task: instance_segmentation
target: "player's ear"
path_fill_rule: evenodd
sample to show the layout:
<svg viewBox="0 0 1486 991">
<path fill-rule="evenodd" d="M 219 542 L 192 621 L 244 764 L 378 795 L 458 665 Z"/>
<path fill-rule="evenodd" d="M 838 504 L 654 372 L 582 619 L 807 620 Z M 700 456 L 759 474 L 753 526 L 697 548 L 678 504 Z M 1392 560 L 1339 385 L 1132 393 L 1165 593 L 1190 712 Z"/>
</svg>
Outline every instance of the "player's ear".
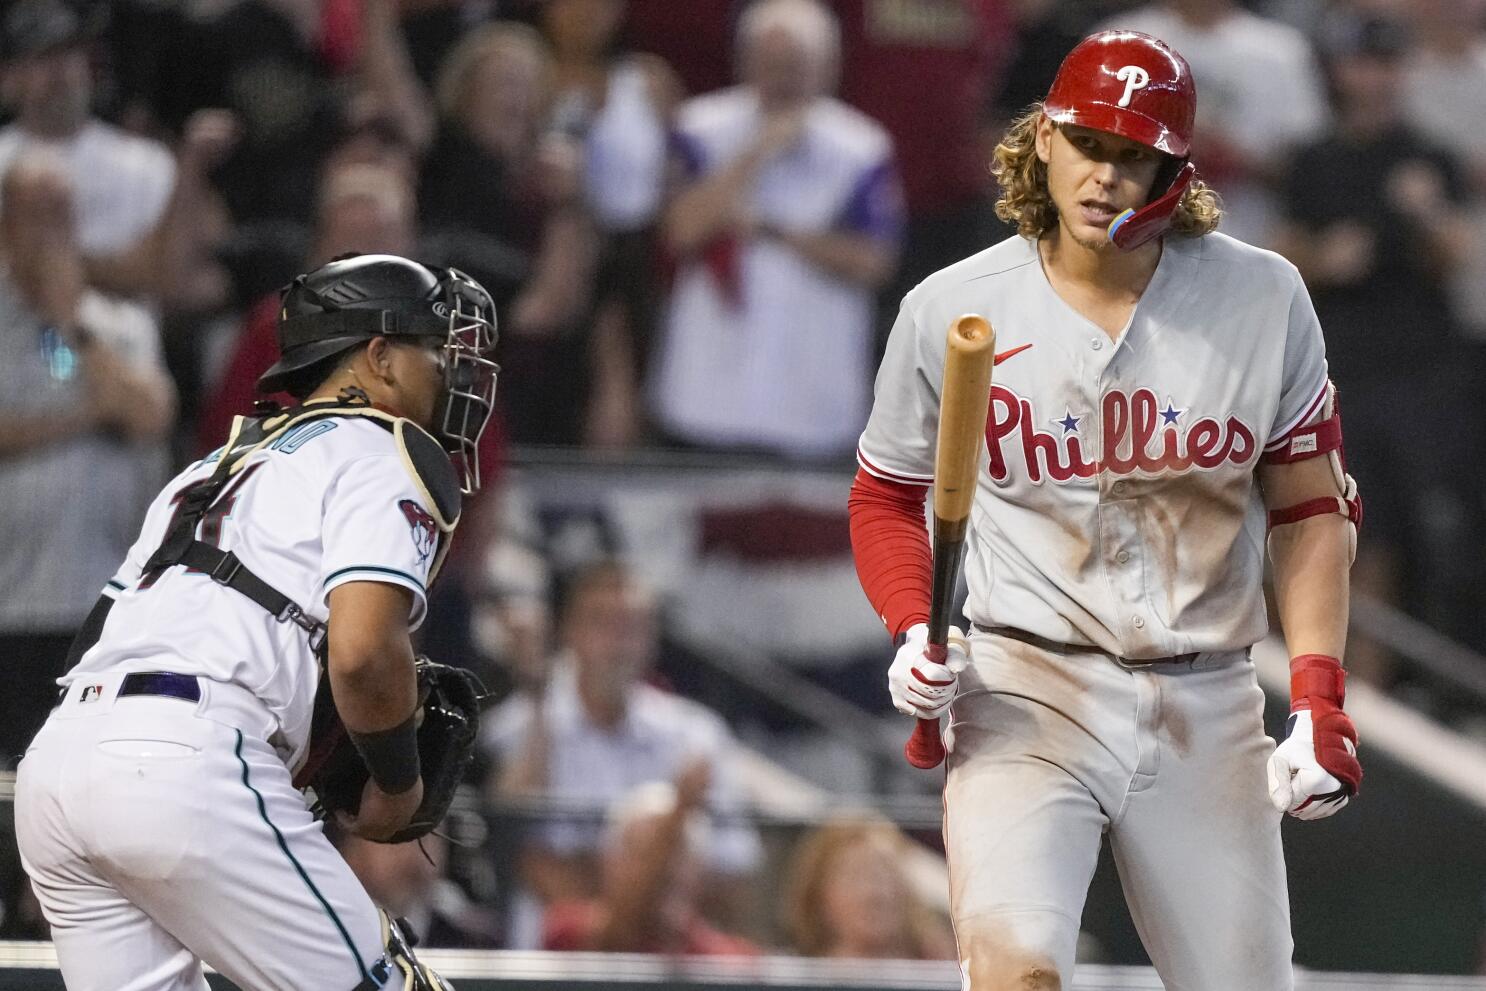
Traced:
<svg viewBox="0 0 1486 991">
<path fill-rule="evenodd" d="M 395 377 L 393 369 L 394 348 L 390 340 L 384 336 L 376 336 L 369 341 L 364 352 L 364 357 L 370 372 L 378 381 L 390 384 Z"/>
<path fill-rule="evenodd" d="M 1039 119 L 1035 133 L 1035 151 L 1039 160 L 1045 165 L 1049 162 L 1053 135 L 1057 126 L 1044 114 Z"/>
</svg>

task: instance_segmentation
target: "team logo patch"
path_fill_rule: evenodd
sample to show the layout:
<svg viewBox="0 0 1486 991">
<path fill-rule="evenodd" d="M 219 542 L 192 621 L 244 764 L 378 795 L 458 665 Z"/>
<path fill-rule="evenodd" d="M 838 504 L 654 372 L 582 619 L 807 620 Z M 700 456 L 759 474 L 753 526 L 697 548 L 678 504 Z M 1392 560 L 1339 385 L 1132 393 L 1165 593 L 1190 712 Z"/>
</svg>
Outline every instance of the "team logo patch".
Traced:
<svg viewBox="0 0 1486 991">
<path fill-rule="evenodd" d="M 1135 92 L 1146 87 L 1149 82 L 1149 74 L 1144 68 L 1134 65 L 1126 65 L 1119 69 L 1116 75 L 1117 80 L 1124 82 L 1125 86 L 1123 94 L 1117 103 L 1118 107 L 1128 107 Z"/>
<path fill-rule="evenodd" d="M 415 501 L 410 499 L 402 499 L 398 504 L 410 527 L 412 539 L 417 550 L 419 564 L 425 563 L 432 554 L 436 546 L 439 530 L 434 517 Z"/>
</svg>

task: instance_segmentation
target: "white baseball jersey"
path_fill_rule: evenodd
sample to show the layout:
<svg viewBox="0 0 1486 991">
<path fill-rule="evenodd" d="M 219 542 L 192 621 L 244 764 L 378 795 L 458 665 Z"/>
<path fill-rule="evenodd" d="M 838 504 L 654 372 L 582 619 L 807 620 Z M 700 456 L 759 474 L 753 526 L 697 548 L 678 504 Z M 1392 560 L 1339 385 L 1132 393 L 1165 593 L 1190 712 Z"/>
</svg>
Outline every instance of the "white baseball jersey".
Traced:
<svg viewBox="0 0 1486 991">
<path fill-rule="evenodd" d="M 968 618 L 981 626 L 1015 628 L 1055 642 L 1096 646 L 1114 655 L 1135 659 L 1246 648 L 1268 631 L 1261 586 L 1267 518 L 1254 474 L 1260 454 L 1318 415 L 1328 382 L 1321 329 L 1297 269 L 1279 256 L 1216 233 L 1199 238 L 1167 237 L 1154 275 L 1117 342 L 1058 297 L 1044 273 L 1034 241 L 1016 236 L 929 277 L 906 296 L 877 377 L 874 409 L 858 446 L 862 468 L 884 479 L 927 485 L 932 481 L 947 328 L 962 313 L 981 313 L 990 320 L 998 339 L 985 457 L 972 512 L 967 548 Z"/>
<path fill-rule="evenodd" d="M 246 567 L 320 621 L 326 620 L 329 590 L 350 581 L 376 581 L 402 586 L 413 593 L 412 626 L 420 623 L 426 606 L 425 590 L 440 534 L 390 431 L 365 418 L 327 418 L 300 425 L 251 456 L 204 516 L 197 538 L 236 554 Z M 183 489 L 212 475 L 218 452 L 180 473 L 151 503 L 140 537 L 103 593 L 116 599 L 98 641 L 62 680 L 64 684 L 106 672 L 168 671 L 238 684 L 258 697 L 279 722 L 274 744 L 290 767 L 297 764 L 306 746 L 319 667 L 303 629 L 277 620 L 248 597 L 180 566 L 167 569 L 152 586 L 141 580 L 142 567 L 163 540 Z"/>
</svg>

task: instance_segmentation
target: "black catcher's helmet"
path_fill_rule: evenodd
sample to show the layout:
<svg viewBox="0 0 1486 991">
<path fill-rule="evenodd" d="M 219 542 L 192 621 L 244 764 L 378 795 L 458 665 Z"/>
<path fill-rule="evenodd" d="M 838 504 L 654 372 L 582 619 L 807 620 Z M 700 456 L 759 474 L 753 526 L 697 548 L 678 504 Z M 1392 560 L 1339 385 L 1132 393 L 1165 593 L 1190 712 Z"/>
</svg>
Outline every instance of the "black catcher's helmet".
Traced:
<svg viewBox="0 0 1486 991">
<path fill-rule="evenodd" d="M 281 358 L 257 380 L 260 392 L 305 392 L 302 373 L 344 351 L 379 336 L 442 339 L 445 384 L 433 429 L 461 471 L 466 494 L 479 489 L 478 441 L 492 411 L 498 366 L 491 360 L 496 342 L 496 314 L 489 294 L 478 283 L 458 270 L 436 268 L 394 255 L 372 254 L 342 257 L 296 279 L 283 290 L 277 333 Z"/>
</svg>

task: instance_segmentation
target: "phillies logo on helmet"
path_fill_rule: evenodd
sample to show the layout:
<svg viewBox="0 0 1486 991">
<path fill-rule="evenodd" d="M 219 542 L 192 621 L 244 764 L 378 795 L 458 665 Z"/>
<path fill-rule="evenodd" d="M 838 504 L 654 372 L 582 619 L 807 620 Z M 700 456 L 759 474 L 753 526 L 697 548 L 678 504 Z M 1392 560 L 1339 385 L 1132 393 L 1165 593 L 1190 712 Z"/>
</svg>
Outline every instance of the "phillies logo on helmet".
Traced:
<svg viewBox="0 0 1486 991">
<path fill-rule="evenodd" d="M 1259 455 L 1255 431 L 1235 415 L 1220 421 L 1212 417 L 1193 417 L 1191 409 L 1178 409 L 1169 398 L 1163 408 L 1152 390 L 1143 387 L 1129 394 L 1118 390 L 1104 394 L 1098 422 L 1102 427 L 1102 448 L 1097 453 L 1085 451 L 1084 425 L 1090 414 L 1077 415 L 1070 409 L 1046 420 L 1058 428 L 1057 432 L 1038 429 L 1041 420 L 1033 403 L 1002 386 L 994 386 L 985 434 L 990 456 L 988 469 L 994 482 L 1004 485 L 1011 476 L 1003 443 L 1012 437 L 1012 451 L 1019 442 L 1028 481 L 1040 485 L 1045 477 L 1059 484 L 1077 478 L 1091 478 L 1102 472 L 1117 476 L 1179 474 L 1192 470 L 1212 470 L 1227 462 L 1241 467 Z"/>
<path fill-rule="evenodd" d="M 1149 73 L 1142 67 L 1135 65 L 1125 65 L 1119 69 L 1116 75 L 1116 79 L 1125 83 L 1125 89 L 1117 104 L 1120 107 L 1128 107 L 1135 92 L 1146 87 L 1150 80 Z"/>
<path fill-rule="evenodd" d="M 426 562 L 436 546 L 439 530 L 434 517 L 413 499 L 401 499 L 398 505 L 410 527 L 412 539 L 417 550 L 419 564 Z"/>
</svg>

